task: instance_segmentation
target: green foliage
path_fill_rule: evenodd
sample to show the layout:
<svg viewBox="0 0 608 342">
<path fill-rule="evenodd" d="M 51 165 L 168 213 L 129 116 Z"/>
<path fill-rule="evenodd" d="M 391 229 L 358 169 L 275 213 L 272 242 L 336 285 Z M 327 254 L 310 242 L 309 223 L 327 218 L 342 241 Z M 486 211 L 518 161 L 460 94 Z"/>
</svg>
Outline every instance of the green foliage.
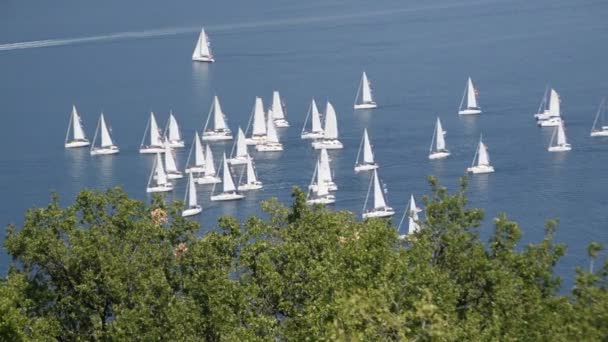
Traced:
<svg viewBox="0 0 608 342">
<path fill-rule="evenodd" d="M 561 281 L 554 273 L 554 266 L 565 252 L 565 246 L 553 242 L 557 222 L 548 222 L 544 239 L 537 244 L 518 246 L 522 234 L 518 225 L 503 214 L 496 218 L 494 233 L 486 243 L 480 240 L 478 231 L 484 217 L 482 210 L 467 208 L 465 178 L 458 192 L 451 194 L 433 178 L 429 178 L 432 193 L 424 199 L 426 212 L 420 232 L 401 240 L 389 221 L 380 219 L 357 221 L 352 213 L 331 211 L 319 206 L 307 207 L 304 193 L 295 187 L 291 209 L 271 199 L 261 205 L 269 219 L 253 217 L 241 223 L 230 217 L 221 217 L 215 231 L 197 238 L 198 225 L 180 217 L 181 202 L 165 206 L 161 197 L 155 197 L 150 206 L 128 198 L 119 188 L 105 192 L 81 191 L 72 207 L 61 208 L 55 196 L 47 207 L 28 211 L 22 228 L 9 227 L 5 246 L 15 263 L 0 283 L 0 340 L 60 340 L 299 341 L 338 340 L 351 341 L 464 340 L 607 340 L 608 330 L 608 262 L 599 271 L 577 269 L 576 284 L 571 293 L 559 294 Z M 598 258 L 602 246 L 592 243 L 588 249 L 591 262 Z"/>
</svg>

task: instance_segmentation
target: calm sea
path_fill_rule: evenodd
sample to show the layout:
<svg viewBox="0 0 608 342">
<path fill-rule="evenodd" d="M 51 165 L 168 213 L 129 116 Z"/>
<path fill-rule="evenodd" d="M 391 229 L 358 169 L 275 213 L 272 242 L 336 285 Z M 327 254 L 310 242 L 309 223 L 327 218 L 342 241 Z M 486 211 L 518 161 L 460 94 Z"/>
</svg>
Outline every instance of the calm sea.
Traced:
<svg viewBox="0 0 608 342">
<path fill-rule="evenodd" d="M 483 134 L 497 173 L 470 178 L 470 205 L 486 209 L 487 217 L 482 233 L 485 238 L 492 232 L 492 217 L 504 211 L 521 224 L 524 234 L 522 245 L 542 239 L 545 219 L 559 218 L 558 241 L 568 243 L 568 254 L 558 266 L 558 274 L 571 278 L 575 266 L 586 265 L 586 245 L 591 241 L 608 242 L 608 138 L 589 138 L 589 131 L 601 98 L 608 95 L 607 60 L 608 2 L 592 0 L 510 1 L 494 0 L 429 2 L 386 0 L 254 1 L 206 2 L 189 0 L 176 3 L 161 1 L 106 1 L 102 2 L 7 0 L 0 2 L 0 110 L 4 119 L 0 142 L 4 147 L 0 162 L 0 224 L 21 224 L 26 209 L 47 204 L 52 190 L 68 205 L 80 189 L 121 186 L 132 196 L 147 201 L 145 189 L 153 158 L 137 153 L 150 110 L 164 124 L 170 109 L 176 114 L 187 142 L 204 123 L 214 93 L 220 96 L 231 128 L 246 127 L 255 96 L 262 96 L 268 105 L 272 91 L 278 89 L 285 98 L 291 128 L 279 131 L 286 151 L 276 154 L 254 153 L 259 177 L 265 184 L 265 190 L 250 194 L 241 202 L 213 203 L 209 201 L 210 187 L 199 186 L 198 194 L 205 211 L 200 217 L 201 234 L 214 228 L 217 217 L 228 214 L 241 218 L 260 213 L 259 202 L 275 196 L 288 204 L 292 185 L 308 185 L 317 155 L 299 135 L 311 97 L 315 97 L 323 109 L 328 98 L 336 107 L 343 150 L 330 152 L 338 187 L 336 208 L 361 212 L 370 174 L 354 174 L 353 168 L 363 128 L 368 127 L 390 204 L 397 209 L 398 221 L 412 192 L 418 198 L 429 191 L 425 178 L 432 173 L 453 190 L 472 159 L 479 134 Z M 71 104 L 77 104 L 91 139 L 100 111 L 104 111 L 122 152 L 118 156 L 90 158 L 87 149 L 65 151 L 63 144 Z M 552 130 L 536 128 L 532 117 L 548 84 L 559 91 L 572 152 L 552 155 L 546 151 Z M 362 69 L 368 71 L 380 108 L 371 112 L 353 112 L 352 105 Z M 484 112 L 480 117 L 460 118 L 456 113 L 468 75 L 474 79 Z M 452 156 L 444 161 L 428 162 L 427 155 L 436 115 L 441 117 Z M 190 59 L 197 32 L 205 24 L 218 61 L 211 65 L 192 63 Z M 166 199 L 183 199 L 185 184 L 183 180 Z M 216 161 L 232 144 L 213 144 Z M 0 274 L 5 272 L 10 260 L 4 252 L 0 255 Z M 178 152 L 178 164 L 184 165 L 188 149 Z"/>
</svg>

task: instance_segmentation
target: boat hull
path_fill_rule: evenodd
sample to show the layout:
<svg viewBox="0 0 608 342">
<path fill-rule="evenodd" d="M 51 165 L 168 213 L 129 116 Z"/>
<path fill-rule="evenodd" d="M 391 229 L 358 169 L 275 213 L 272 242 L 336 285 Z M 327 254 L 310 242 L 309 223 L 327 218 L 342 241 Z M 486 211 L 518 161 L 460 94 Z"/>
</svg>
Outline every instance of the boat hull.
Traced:
<svg viewBox="0 0 608 342">
<path fill-rule="evenodd" d="M 552 117 L 548 110 L 543 111 L 545 112 L 535 114 L 534 117 L 537 120 L 546 120 Z"/>
<path fill-rule="evenodd" d="M 185 146 L 185 145 L 184 141 L 181 140 L 177 141 L 170 141 L 165 144 L 172 148 L 184 148 Z"/>
<path fill-rule="evenodd" d="M 339 140 L 335 139 L 329 140 L 324 139 L 322 140 L 316 141 L 312 143 L 312 147 L 315 149 L 322 149 L 324 148 L 329 150 L 330 149 L 342 149 L 343 145 Z"/>
<path fill-rule="evenodd" d="M 479 166 L 475 166 L 467 168 L 467 172 L 469 173 L 476 174 L 493 173 L 495 171 L 493 167 L 488 165 L 483 165 Z"/>
<path fill-rule="evenodd" d="M 381 218 L 390 217 L 394 215 L 395 213 L 394 209 L 390 207 L 386 207 L 384 208 L 380 208 L 369 211 L 362 214 L 362 218 L 364 219 L 373 218 Z"/>
<path fill-rule="evenodd" d="M 65 145 L 64 145 L 66 149 L 72 148 L 76 148 L 90 146 L 90 142 L 87 140 L 80 140 L 78 141 L 73 141 L 65 143 Z"/>
<path fill-rule="evenodd" d="M 551 152 L 563 152 L 570 151 L 572 148 L 570 144 L 565 144 L 567 145 L 556 146 L 552 146 L 548 148 L 548 151 Z"/>
<path fill-rule="evenodd" d="M 90 153 L 92 156 L 97 155 L 108 155 L 115 154 L 119 153 L 119 148 L 116 146 L 110 146 L 112 147 L 104 148 L 95 148 L 90 151 Z"/>
<path fill-rule="evenodd" d="M 290 127 L 290 125 L 288 121 L 284 119 L 275 119 L 274 122 L 276 127 L 279 128 L 286 128 Z"/>
<path fill-rule="evenodd" d="M 433 160 L 446 158 L 451 155 L 450 154 L 449 152 L 433 152 L 435 153 L 431 153 L 428 158 L 431 160 Z"/>
<path fill-rule="evenodd" d="M 247 145 L 255 145 L 262 144 L 266 143 L 266 136 L 255 136 L 257 137 L 246 138 L 245 141 Z"/>
<path fill-rule="evenodd" d="M 194 167 L 190 167 L 186 169 L 185 168 L 185 173 L 201 173 L 205 171 L 205 167 L 203 166 L 192 166 Z"/>
<path fill-rule="evenodd" d="M 461 110 L 457 113 L 460 115 L 474 115 L 481 114 L 481 110 L 476 108 L 469 108 Z"/>
<path fill-rule="evenodd" d="M 263 188 L 263 186 L 262 182 L 258 181 L 254 183 L 252 183 L 239 185 L 238 188 L 239 191 L 245 191 L 258 190 Z"/>
<path fill-rule="evenodd" d="M 355 104 L 354 107 L 355 110 L 364 109 L 372 109 L 377 108 L 377 104 L 374 102 L 369 103 Z"/>
<path fill-rule="evenodd" d="M 553 117 L 545 120 L 541 120 L 538 122 L 538 126 L 541 127 L 554 127 L 559 126 L 562 120 L 560 119 L 562 118 L 557 118 Z"/>
<path fill-rule="evenodd" d="M 230 159 L 228 159 L 228 163 L 232 165 L 242 165 L 247 163 L 247 157 L 242 157 L 243 156 L 239 157 L 235 157 Z"/>
<path fill-rule="evenodd" d="M 204 177 L 199 177 L 195 179 L 196 183 L 200 185 L 211 184 L 216 184 L 221 183 L 221 179 L 219 177 L 215 176 L 202 176 Z"/>
<path fill-rule="evenodd" d="M 139 153 L 142 154 L 150 154 L 163 153 L 165 152 L 165 148 L 162 146 L 142 146 L 144 147 L 140 147 Z"/>
<path fill-rule="evenodd" d="M 306 200 L 306 203 L 310 205 L 317 204 L 331 204 L 335 203 L 335 196 L 333 195 L 327 195 L 322 197 L 311 199 Z"/>
<path fill-rule="evenodd" d="M 202 141 L 221 141 L 232 140 L 233 138 L 231 132 L 224 131 L 218 132 L 214 131 L 210 131 L 212 132 L 203 132 L 202 137 L 201 136 Z"/>
<path fill-rule="evenodd" d="M 212 195 L 210 198 L 211 201 L 224 201 L 239 200 L 244 198 L 245 196 L 241 194 L 235 192 L 232 192 L 228 193 L 223 193 L 216 195 Z"/>
<path fill-rule="evenodd" d="M 604 130 L 600 131 L 595 131 L 590 133 L 590 136 L 593 137 L 603 137 L 608 136 L 608 130 Z"/>
<path fill-rule="evenodd" d="M 188 217 L 197 215 L 201 213 L 202 211 L 202 207 L 199 205 L 192 207 L 184 210 L 181 215 L 183 217 Z"/>
<path fill-rule="evenodd" d="M 301 135 L 301 139 L 305 140 L 306 139 L 322 139 L 324 135 L 324 133 L 322 132 L 303 132 Z"/>
<path fill-rule="evenodd" d="M 261 152 L 278 152 L 283 151 L 283 145 L 279 143 L 266 143 L 264 144 L 260 144 L 256 145 L 256 151 Z"/>
<path fill-rule="evenodd" d="M 183 173 L 179 172 L 168 172 L 167 174 L 167 178 L 172 180 L 175 179 L 182 179 L 184 177 Z"/>
<path fill-rule="evenodd" d="M 164 185 L 160 185 L 153 187 L 147 187 L 146 192 L 148 193 L 165 192 L 169 192 L 174 190 L 173 185 L 170 183 L 168 183 Z"/>
<path fill-rule="evenodd" d="M 328 191 L 337 191 L 338 189 L 338 187 L 336 183 L 334 182 L 326 182 L 326 184 Z M 317 191 L 317 186 L 316 184 L 312 184 L 310 185 L 309 185 L 308 189 L 315 192 Z"/>
<path fill-rule="evenodd" d="M 213 57 L 199 56 L 194 56 L 196 57 L 192 57 L 192 61 L 198 62 L 211 63 L 215 62 L 214 58 Z"/>
<path fill-rule="evenodd" d="M 354 167 L 354 171 L 356 172 L 373 170 L 378 168 L 379 167 L 377 164 L 373 163 L 374 164 L 363 164 L 357 165 Z"/>
</svg>

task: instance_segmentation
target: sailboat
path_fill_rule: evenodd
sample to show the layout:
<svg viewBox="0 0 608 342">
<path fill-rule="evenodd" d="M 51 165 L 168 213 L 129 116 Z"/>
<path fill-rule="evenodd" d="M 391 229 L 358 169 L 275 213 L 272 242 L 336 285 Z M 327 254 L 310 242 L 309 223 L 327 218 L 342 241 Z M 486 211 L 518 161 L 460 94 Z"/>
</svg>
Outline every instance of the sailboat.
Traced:
<svg viewBox="0 0 608 342">
<path fill-rule="evenodd" d="M 380 218 L 393 216 L 395 213 L 394 209 L 387 205 L 383 189 L 380 184 L 380 180 L 378 176 L 377 170 L 375 169 L 372 176 L 364 204 L 362 217 L 363 219 L 372 218 Z M 366 208 L 372 186 L 373 186 L 373 207 L 367 211 Z"/>
<path fill-rule="evenodd" d="M 546 120 L 552 117 L 556 117 L 560 116 L 560 99 L 558 93 L 552 88 L 547 88 L 545 91 L 537 112 L 534 116 L 536 120 Z"/>
<path fill-rule="evenodd" d="M 433 160 L 436 159 L 440 159 L 448 157 L 450 154 L 449 150 L 446 147 L 445 141 L 445 137 L 446 131 L 443 130 L 441 122 L 438 116 L 436 123 L 435 128 L 430 147 L 429 155 L 429 159 Z"/>
<path fill-rule="evenodd" d="M 183 175 L 181 171 L 179 171 L 176 165 L 176 162 L 174 153 L 172 149 L 169 145 L 166 145 L 165 148 L 164 161 L 165 159 L 165 170 L 167 174 L 167 178 L 172 179 L 179 179 L 183 178 Z"/>
<path fill-rule="evenodd" d="M 210 196 L 211 201 L 220 201 L 239 200 L 246 197 L 238 192 L 233 180 L 232 176 L 225 153 L 224 152 L 222 163 L 222 179 L 223 191 L 217 195 L 213 195 L 215 189 L 215 185 L 213 189 L 211 197 Z"/>
<path fill-rule="evenodd" d="M 257 179 L 257 177 L 253 161 L 253 160 L 248 154 L 247 158 L 246 169 L 245 168 L 246 182 L 244 183 L 240 183 L 238 187 L 238 191 L 246 191 L 262 189 L 263 187 L 262 182 Z M 241 179 L 243 176 L 241 174 Z"/>
<path fill-rule="evenodd" d="M 186 208 L 182 212 L 182 217 L 187 217 L 196 215 L 202 212 L 202 207 L 198 204 L 196 188 L 194 178 L 191 172 L 189 175 L 184 202 L 186 203 Z"/>
<path fill-rule="evenodd" d="M 322 179 L 324 183 L 327 187 L 329 191 L 337 191 L 338 189 L 337 184 L 333 180 L 332 172 L 328 153 L 326 149 L 322 149 L 318 160 L 319 164 L 318 174 L 320 179 Z M 316 188 L 315 184 L 310 185 L 310 189 L 315 190 Z"/>
<path fill-rule="evenodd" d="M 480 139 L 471 167 L 467 168 L 467 172 L 475 174 L 490 173 L 494 172 L 494 168 L 490 164 L 490 160 L 488 152 L 486 145 L 482 142 L 482 138 L 480 135 Z"/>
<path fill-rule="evenodd" d="M 264 143 L 258 144 L 256 146 L 256 150 L 260 152 L 276 152 L 283 151 L 283 145 L 279 141 L 275 123 L 276 122 L 273 118 L 273 111 L 269 109 L 267 117 L 267 130 L 266 139 Z"/>
<path fill-rule="evenodd" d="M 164 134 L 164 142 L 173 148 L 184 148 L 185 144 L 182 138 L 178 123 L 171 110 L 168 121 L 165 127 Z"/>
<path fill-rule="evenodd" d="M 284 104 L 280 96 L 279 91 L 273 91 L 272 109 L 273 117 L 276 127 L 281 128 L 286 128 L 290 126 L 288 121 L 286 120 L 285 113 L 286 112 Z"/>
<path fill-rule="evenodd" d="M 463 115 L 480 114 L 482 109 L 478 106 L 476 90 L 473 85 L 471 78 L 469 76 L 465 90 L 459 108 L 458 115 Z"/>
<path fill-rule="evenodd" d="M 213 154 L 209 145 L 206 145 L 205 156 L 205 166 L 203 174 L 198 176 L 195 181 L 199 184 L 213 184 L 220 183 L 221 179 L 217 176 L 215 167 L 214 162 Z"/>
<path fill-rule="evenodd" d="M 406 210 L 399 224 L 398 229 L 400 239 L 404 239 L 408 235 L 412 234 L 420 230 L 418 213 L 422 211 L 421 209 L 416 206 L 415 200 L 412 194 L 408 203 L 406 207 Z M 407 231 L 402 230 L 403 224 L 407 216 L 408 220 Z"/>
<path fill-rule="evenodd" d="M 569 151 L 572 149 L 571 144 L 568 143 L 565 133 L 563 121 L 554 129 L 548 150 L 550 152 L 560 152 Z"/>
<path fill-rule="evenodd" d="M 601 102 L 592 127 L 590 135 L 591 137 L 602 136 L 608 136 L 608 125 L 604 124 L 605 120 L 604 118 L 607 107 L 608 107 L 606 103 L 606 97 Z M 599 121 L 599 127 L 597 126 Z"/>
<path fill-rule="evenodd" d="M 326 107 L 325 119 L 324 134 L 323 138 L 320 139 L 313 142 L 312 145 L 314 149 L 320 149 L 324 148 L 329 149 L 342 149 L 343 145 L 338 139 L 338 130 L 336 113 L 332 105 L 328 100 Z"/>
<path fill-rule="evenodd" d="M 235 165 L 246 164 L 249 156 L 247 144 L 244 132 L 242 130 L 240 126 L 238 129 L 237 139 L 232 149 L 232 153 L 229 162 L 231 165 Z"/>
<path fill-rule="evenodd" d="M 354 110 L 361 109 L 372 109 L 377 107 L 377 105 L 373 98 L 371 87 L 367 76 L 365 70 L 362 74 L 361 80 L 358 88 L 356 97 L 354 105 Z"/>
<path fill-rule="evenodd" d="M 559 95 L 554 89 L 550 89 L 549 104 L 547 108 L 543 113 L 535 115 L 538 121 L 537 122 L 538 126 L 543 127 L 555 127 L 560 125 L 562 121 L 561 114 L 561 100 Z"/>
<path fill-rule="evenodd" d="M 314 98 L 313 98 L 307 114 L 301 134 L 301 139 L 319 139 L 323 137 L 324 133 L 321 122 L 320 114 Z M 311 120 L 311 126 L 310 131 L 306 131 L 306 127 L 310 116 Z"/>
<path fill-rule="evenodd" d="M 168 179 L 164 169 L 162 159 L 160 153 L 157 153 L 153 168 L 149 178 L 148 183 L 146 190 L 147 193 L 160 192 L 167 192 L 173 190 L 173 185 Z"/>
<path fill-rule="evenodd" d="M 96 129 L 91 148 L 90 155 L 103 155 L 114 154 L 119 153 L 119 149 L 117 145 L 115 145 L 107 127 L 103 113 L 101 113 L 99 121 Z M 99 131 L 101 130 L 100 147 L 95 147 L 97 136 Z"/>
<path fill-rule="evenodd" d="M 201 141 L 199 137 L 198 132 L 195 132 L 195 135 L 189 153 L 186 163 L 186 167 L 185 172 L 188 173 L 199 173 L 205 171 L 205 158 Z"/>
<path fill-rule="evenodd" d="M 202 28 L 196 44 L 195 48 L 193 52 L 192 59 L 193 61 L 202 62 L 208 62 L 210 63 L 215 61 L 211 50 L 210 45 L 209 39 L 203 28 Z"/>
<path fill-rule="evenodd" d="M 375 163 L 374 159 L 374 155 L 372 149 L 369 139 L 368 133 L 365 127 L 363 136 L 360 144 L 358 153 L 356 163 L 354 168 L 355 172 L 377 169 L 379 167 L 377 163 Z M 362 159 L 360 162 L 361 153 L 362 155 Z"/>
<path fill-rule="evenodd" d="M 161 136 L 155 116 L 153 112 L 151 112 L 148 122 L 146 125 L 146 129 L 141 143 L 139 152 L 143 154 L 160 153 L 164 153 L 165 150 L 163 140 Z M 149 131 L 149 144 L 145 145 L 144 143 L 148 134 Z"/>
<path fill-rule="evenodd" d="M 202 141 L 215 141 L 232 140 L 232 132 L 228 127 L 226 121 L 225 115 L 222 110 L 218 97 L 214 96 L 213 102 L 208 114 L 208 116 L 203 129 L 202 136 Z M 212 127 L 209 128 L 210 120 L 213 115 Z"/>
<path fill-rule="evenodd" d="M 90 144 L 89 140 L 86 138 L 80 116 L 77 111 L 76 107 L 73 106 L 70 118 L 65 140 L 64 145 L 66 149 L 70 148 L 83 147 L 89 146 Z M 70 132 L 72 133 L 70 136 Z"/>
<path fill-rule="evenodd" d="M 335 196 L 329 193 L 329 189 L 318 171 L 320 168 L 320 161 L 318 160 L 315 168 L 307 196 L 306 203 L 310 205 L 315 204 L 330 204 L 335 203 Z"/>
<path fill-rule="evenodd" d="M 254 106 L 251 117 L 248 124 L 247 131 L 252 127 L 251 137 L 248 139 L 246 141 L 248 145 L 254 145 L 264 143 L 266 140 L 267 130 L 263 104 L 261 97 L 256 97 Z"/>
</svg>

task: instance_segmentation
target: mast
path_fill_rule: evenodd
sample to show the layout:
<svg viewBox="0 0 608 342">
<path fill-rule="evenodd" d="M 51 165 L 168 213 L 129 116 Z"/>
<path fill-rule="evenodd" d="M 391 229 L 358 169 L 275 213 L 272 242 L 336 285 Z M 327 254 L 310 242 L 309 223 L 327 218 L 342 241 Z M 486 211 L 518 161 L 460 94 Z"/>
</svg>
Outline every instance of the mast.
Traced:
<svg viewBox="0 0 608 342">
<path fill-rule="evenodd" d="M 149 118 L 147 124 L 146 122 L 146 126 L 142 140 L 140 144 L 140 148 L 144 146 L 144 145 L 148 130 L 149 130 L 151 117 L 152 115 Z"/>
<path fill-rule="evenodd" d="M 102 113 L 102 115 L 98 121 L 95 131 L 94 136 L 92 141 L 90 150 L 93 151 L 95 148 L 96 141 L 98 133 L 100 126 L 101 119 L 103 115 Z"/>
</svg>

